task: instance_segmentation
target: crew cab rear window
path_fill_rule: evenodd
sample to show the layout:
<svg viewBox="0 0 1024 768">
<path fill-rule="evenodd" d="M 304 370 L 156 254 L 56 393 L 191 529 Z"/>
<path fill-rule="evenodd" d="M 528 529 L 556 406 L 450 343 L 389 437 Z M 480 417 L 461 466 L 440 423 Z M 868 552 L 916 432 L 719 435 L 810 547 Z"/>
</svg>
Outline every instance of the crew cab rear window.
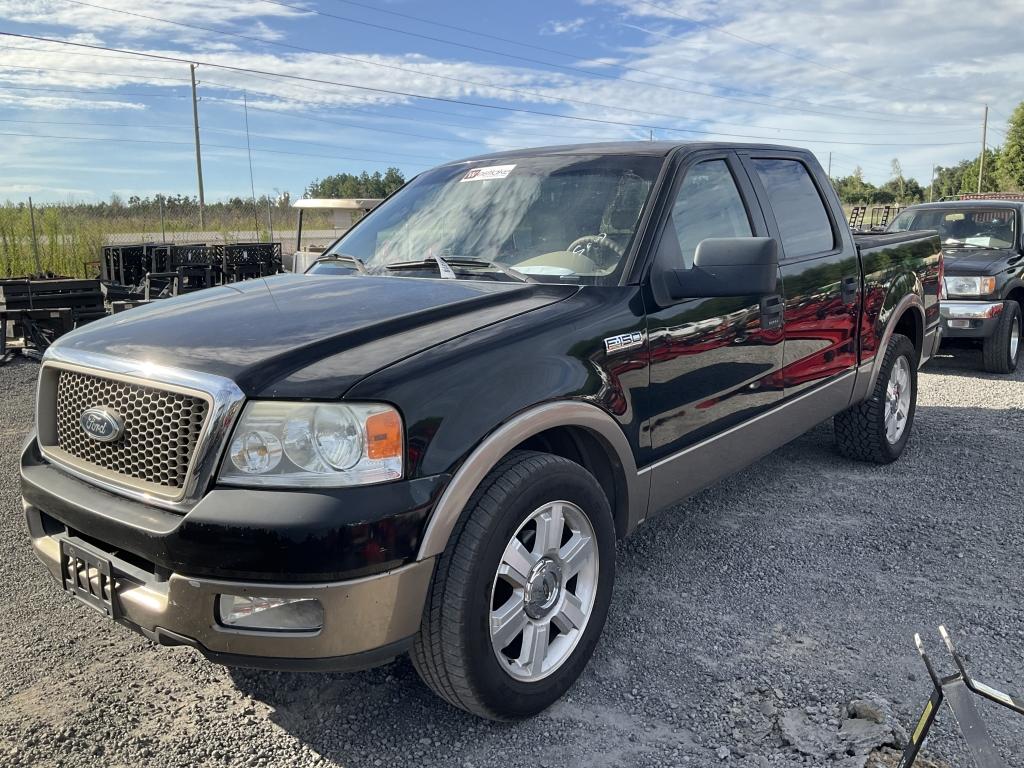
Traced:
<svg viewBox="0 0 1024 768">
<path fill-rule="evenodd" d="M 661 245 L 659 259 L 665 268 L 692 269 L 696 249 L 700 242 L 709 238 L 746 237 L 753 234 L 743 200 L 725 160 L 709 160 L 697 164 L 690 169 L 679 188 L 672 211 L 670 224 Z"/>
<path fill-rule="evenodd" d="M 753 159 L 753 164 L 769 198 L 769 202 L 778 226 L 786 260 L 830 251 L 835 247 L 835 241 L 832 226 L 823 201 L 805 165 L 801 161 L 782 159 Z"/>
</svg>

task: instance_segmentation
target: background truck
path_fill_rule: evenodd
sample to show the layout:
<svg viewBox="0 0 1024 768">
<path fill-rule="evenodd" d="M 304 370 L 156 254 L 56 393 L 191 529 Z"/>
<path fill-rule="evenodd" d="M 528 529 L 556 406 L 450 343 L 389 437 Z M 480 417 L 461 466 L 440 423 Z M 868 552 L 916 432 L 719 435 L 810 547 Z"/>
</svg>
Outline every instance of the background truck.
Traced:
<svg viewBox="0 0 1024 768">
<path fill-rule="evenodd" d="M 1022 217 L 1024 202 L 987 196 L 986 199 L 951 201 L 915 206 L 906 209 L 890 224 L 889 231 L 895 233 L 911 230 L 930 229 L 939 231 L 945 258 L 945 286 L 947 298 L 942 304 L 943 340 L 947 346 L 972 346 L 982 348 L 982 367 L 989 372 L 1006 374 L 1016 370 L 1020 357 L 1020 343 L 1024 313 L 1024 241 L 1022 237 Z"/>
<path fill-rule="evenodd" d="M 162 644 L 192 646 L 217 662 L 294 669 L 351 669 L 380 663 L 408 650 L 424 682 L 451 704 L 488 718 L 520 718 L 538 712 L 562 695 L 583 670 L 601 634 L 612 596 L 616 541 L 659 512 L 833 417 L 839 451 L 850 457 L 884 464 L 900 457 L 912 432 L 918 367 L 933 353 L 938 338 L 941 253 L 935 233 L 878 234 L 854 240 L 829 181 L 810 153 L 787 147 L 643 142 L 525 150 L 447 164 L 419 176 L 360 221 L 306 274 L 281 275 L 203 291 L 126 312 L 70 333 L 49 349 L 39 377 L 36 430 L 21 456 L 22 493 L 34 551 L 62 586 L 85 603 Z"/>
</svg>

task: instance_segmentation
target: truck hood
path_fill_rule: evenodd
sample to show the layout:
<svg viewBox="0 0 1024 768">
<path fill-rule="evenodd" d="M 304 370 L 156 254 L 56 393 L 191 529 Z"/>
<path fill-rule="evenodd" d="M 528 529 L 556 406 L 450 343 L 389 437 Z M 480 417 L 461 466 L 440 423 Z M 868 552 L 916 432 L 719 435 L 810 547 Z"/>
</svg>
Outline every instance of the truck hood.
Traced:
<svg viewBox="0 0 1024 768">
<path fill-rule="evenodd" d="M 577 290 L 575 286 L 546 284 L 397 277 L 282 275 L 199 291 L 182 297 L 161 300 L 93 323 L 64 336 L 57 343 L 61 349 L 88 352 L 219 375 L 233 380 L 250 397 L 338 398 L 356 381 L 405 357 L 474 330 L 569 297 Z"/>
<path fill-rule="evenodd" d="M 995 274 L 1005 268 L 1007 262 L 1014 254 L 1013 250 L 999 249 L 972 249 L 944 250 L 944 261 L 947 275 L 986 275 Z"/>
</svg>

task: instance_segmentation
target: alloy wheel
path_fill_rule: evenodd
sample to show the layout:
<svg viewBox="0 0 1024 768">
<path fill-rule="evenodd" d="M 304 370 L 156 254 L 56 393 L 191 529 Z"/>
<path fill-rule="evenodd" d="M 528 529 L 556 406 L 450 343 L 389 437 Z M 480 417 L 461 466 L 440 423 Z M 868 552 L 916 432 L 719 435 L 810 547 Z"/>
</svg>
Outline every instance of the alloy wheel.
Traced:
<svg viewBox="0 0 1024 768">
<path fill-rule="evenodd" d="M 553 673 L 569 659 L 584 633 L 596 599 L 599 569 L 598 554 L 593 526 L 580 508 L 569 501 L 552 501 L 538 508 L 524 521 L 506 546 L 492 584 L 489 626 L 492 647 L 501 667 L 512 677 L 523 682 L 535 682 Z"/>
<path fill-rule="evenodd" d="M 886 388 L 885 417 L 885 426 L 886 438 L 891 445 L 897 444 L 905 431 L 911 402 L 912 390 L 912 382 L 909 362 L 905 356 L 899 356 L 893 366 Z"/>
</svg>

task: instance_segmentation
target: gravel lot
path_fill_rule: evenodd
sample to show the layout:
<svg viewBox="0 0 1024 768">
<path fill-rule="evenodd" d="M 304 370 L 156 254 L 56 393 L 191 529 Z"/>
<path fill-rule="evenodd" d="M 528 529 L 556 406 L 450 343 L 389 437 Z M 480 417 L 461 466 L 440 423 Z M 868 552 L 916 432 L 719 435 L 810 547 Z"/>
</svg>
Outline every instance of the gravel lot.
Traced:
<svg viewBox="0 0 1024 768">
<path fill-rule="evenodd" d="M 831 447 L 831 428 L 825 424 L 742 473 L 643 527 L 619 549 L 616 593 L 604 638 L 585 675 L 562 702 L 531 721 L 515 725 L 485 723 L 450 708 L 425 690 L 406 659 L 371 672 L 343 675 L 232 671 L 209 664 L 191 650 L 158 648 L 64 596 L 30 554 L 17 489 L 17 452 L 31 421 L 36 364 L 16 361 L 0 371 L 0 765 L 296 766 L 300 765 L 385 766 L 416 764 L 461 766 L 862 765 L 864 759 L 827 756 L 845 715 L 847 702 L 871 692 L 889 702 L 904 726 L 914 721 L 931 687 L 911 641 L 918 630 L 938 654 L 937 623 L 949 625 L 981 679 L 1005 690 L 1024 692 L 1024 640 L 1021 503 L 1024 492 L 1024 372 L 1008 379 L 976 373 L 975 354 L 934 362 L 923 372 L 915 432 L 903 461 L 881 469 L 839 459 Z M 978 706 L 1009 765 L 1024 766 L 1024 720 L 984 703 Z M 949 711 L 942 711 L 927 752 L 938 765 L 971 766 Z"/>
</svg>

